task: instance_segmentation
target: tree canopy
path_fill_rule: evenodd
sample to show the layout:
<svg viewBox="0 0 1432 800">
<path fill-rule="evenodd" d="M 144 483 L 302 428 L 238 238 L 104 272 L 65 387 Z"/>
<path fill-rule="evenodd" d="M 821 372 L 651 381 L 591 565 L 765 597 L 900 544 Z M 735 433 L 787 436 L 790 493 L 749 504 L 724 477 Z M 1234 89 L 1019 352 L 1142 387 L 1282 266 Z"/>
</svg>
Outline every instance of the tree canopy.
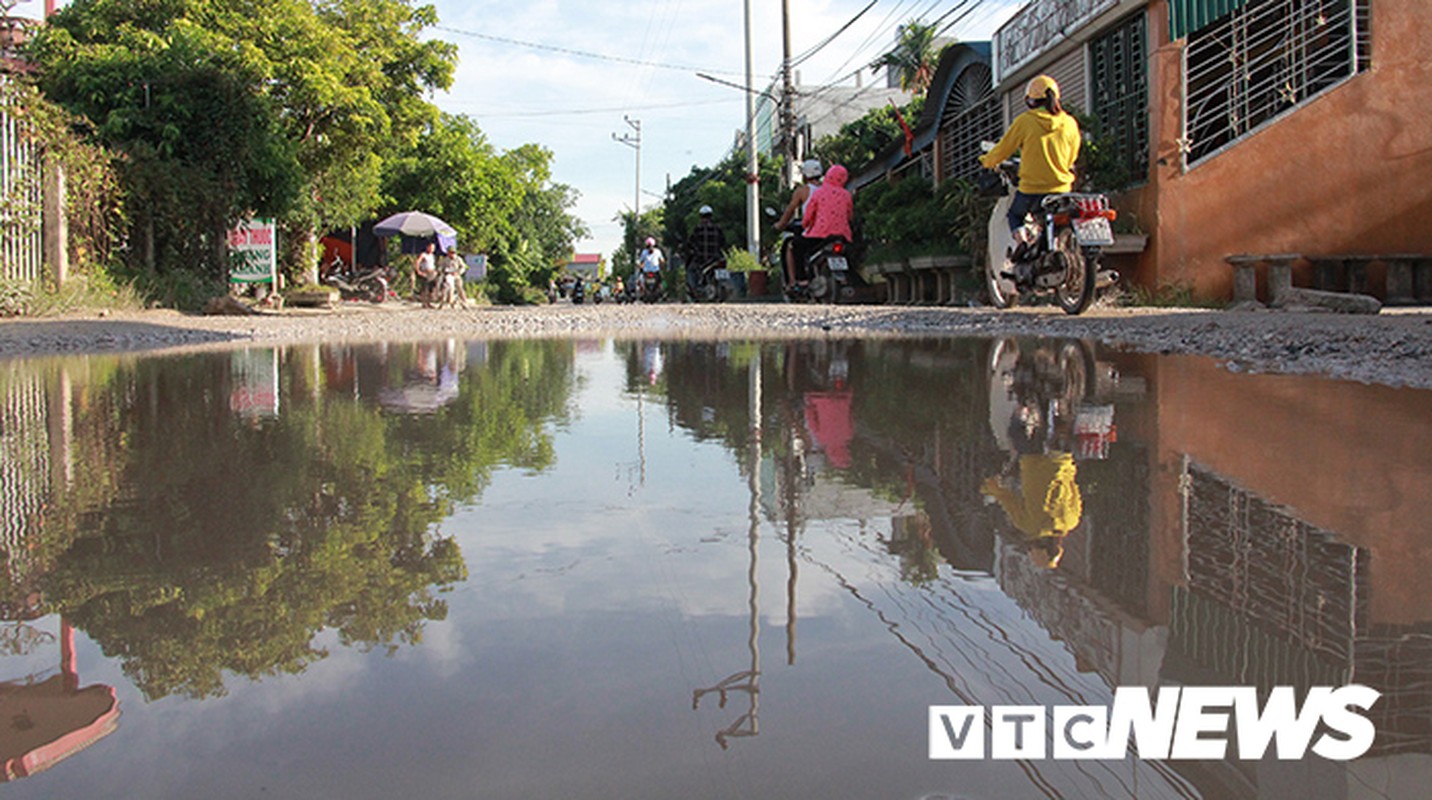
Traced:
<svg viewBox="0 0 1432 800">
<path fill-rule="evenodd" d="M 276 216 L 296 250 L 286 251 L 290 275 L 313 266 L 302 246 L 324 231 L 356 225 L 385 210 L 421 208 L 443 216 L 459 228 L 464 246 L 494 252 L 497 263 L 518 263 L 524 253 L 532 265 L 507 275 L 515 283 L 534 278 L 530 273 L 563 260 L 584 228 L 567 213 L 576 200 L 572 188 L 551 183 L 550 152 L 531 144 L 498 154 L 470 118 L 440 114 L 429 95 L 450 86 L 458 54 L 455 45 L 421 35 L 438 21 L 434 7 L 403 0 L 77 0 L 53 16 L 30 45 L 45 95 L 79 117 L 90 136 L 116 158 L 125 187 L 131 231 L 130 265 L 152 273 L 194 273 L 215 281 L 224 273 L 223 232 L 246 215 Z"/>
</svg>

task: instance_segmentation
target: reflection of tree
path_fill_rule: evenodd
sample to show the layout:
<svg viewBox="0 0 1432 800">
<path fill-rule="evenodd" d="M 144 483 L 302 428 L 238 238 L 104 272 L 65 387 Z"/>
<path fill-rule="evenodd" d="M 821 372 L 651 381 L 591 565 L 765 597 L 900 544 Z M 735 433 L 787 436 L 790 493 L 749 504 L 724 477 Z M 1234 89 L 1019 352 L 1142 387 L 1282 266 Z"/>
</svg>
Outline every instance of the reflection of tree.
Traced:
<svg viewBox="0 0 1432 800">
<path fill-rule="evenodd" d="M 737 454 L 745 447 L 749 424 L 745 370 L 752 348 L 762 350 L 761 446 L 776 470 L 774 497 L 791 537 L 811 512 L 804 504 L 819 468 L 807 458 L 817 448 L 807 401 L 841 391 L 850 419 L 838 431 L 851 441 L 827 475 L 902 506 L 919 521 L 919 530 L 898 531 L 889 548 L 900 554 L 906 579 L 917 584 L 937 574 L 938 563 L 957 551 L 965 554 L 966 566 L 989 562 L 989 514 L 979 501 L 977 475 L 983 477 L 987 460 L 999 456 L 990 443 L 984 406 L 987 386 L 984 366 L 986 343 L 972 340 L 938 341 L 915 346 L 902 341 L 824 339 L 763 344 L 692 342 L 666 343 L 662 389 L 671 405 L 673 421 L 701 438 L 716 438 Z M 635 387 L 642 378 L 639 347 L 628 354 L 628 387 Z"/>
<path fill-rule="evenodd" d="M 251 677 L 301 670 L 326 654 L 312 644 L 317 632 L 332 628 L 344 645 L 393 648 L 420 641 L 424 623 L 447 613 L 438 590 L 466 578 L 458 543 L 437 533 L 435 525 L 482 490 L 495 467 L 505 464 L 541 470 L 554 458 L 542 424 L 563 412 L 572 383 L 570 352 L 554 342 L 495 345 L 486 366 L 464 374 L 458 399 L 432 416 L 389 415 L 347 392 L 286 391 L 279 417 L 261 424 L 240 422 L 230 412 L 222 386 L 229 373 L 225 357 L 135 361 L 88 391 L 84 412 L 104 423 L 79 429 L 108 441 L 81 444 L 81 450 L 104 454 L 109 470 L 104 491 L 59 492 L 55 517 L 44 536 L 74 541 L 58 554 L 44 581 L 46 600 L 115 657 L 147 696 L 222 694 L 224 671 Z M 286 355 L 284 387 L 303 387 L 313 374 L 300 351 Z M 403 358 L 402 348 L 390 347 L 389 357 Z"/>
</svg>

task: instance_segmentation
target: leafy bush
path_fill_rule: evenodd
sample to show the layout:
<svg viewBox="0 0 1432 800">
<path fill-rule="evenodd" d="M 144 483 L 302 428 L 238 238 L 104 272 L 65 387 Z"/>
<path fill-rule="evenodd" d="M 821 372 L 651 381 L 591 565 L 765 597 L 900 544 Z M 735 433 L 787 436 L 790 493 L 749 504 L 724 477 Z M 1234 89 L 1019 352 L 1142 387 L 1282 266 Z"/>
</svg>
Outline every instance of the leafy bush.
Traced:
<svg viewBox="0 0 1432 800">
<path fill-rule="evenodd" d="M 0 317 L 9 317 L 20 316 L 28 314 L 35 295 L 28 284 L 4 279 L 0 279 Z"/>
<path fill-rule="evenodd" d="M 856 198 L 857 214 L 862 224 L 861 234 L 867 248 L 866 263 L 925 255 L 937 255 L 972 252 L 975 245 L 975 234 L 982 230 L 984 222 L 972 223 L 979 215 L 979 206 L 971 201 L 973 193 L 967 183 L 948 181 L 935 190 L 926 177 L 908 176 L 895 183 L 880 183 L 865 187 Z M 985 204 L 983 214 L 987 218 L 989 206 Z"/>
<path fill-rule="evenodd" d="M 725 252 L 727 268 L 733 272 L 751 272 L 762 271 L 766 268 L 743 247 L 732 245 Z"/>
</svg>

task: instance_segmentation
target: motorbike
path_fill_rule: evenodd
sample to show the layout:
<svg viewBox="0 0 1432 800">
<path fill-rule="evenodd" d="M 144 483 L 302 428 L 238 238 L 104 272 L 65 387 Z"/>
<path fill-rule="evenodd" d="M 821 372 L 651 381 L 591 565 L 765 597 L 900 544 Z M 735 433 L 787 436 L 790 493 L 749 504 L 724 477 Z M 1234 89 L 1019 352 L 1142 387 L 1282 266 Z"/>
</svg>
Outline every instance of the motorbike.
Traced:
<svg viewBox="0 0 1432 800">
<path fill-rule="evenodd" d="M 438 308 L 449 307 L 458 307 L 464 304 L 464 297 L 462 291 L 462 263 L 454 260 L 445 264 L 439 273 L 434 293 L 434 303 Z"/>
<path fill-rule="evenodd" d="M 1118 213 L 1109 208 L 1107 195 L 1096 193 L 1062 193 L 1045 196 L 1040 208 L 1028 215 L 1026 223 L 1012 235 L 1006 218 L 1018 180 L 1018 158 L 1001 162 L 985 191 L 999 196 L 989 220 L 985 270 L 986 286 L 992 306 L 1005 310 L 1024 300 L 1052 295 L 1065 314 L 1079 315 L 1091 305 L 1098 290 L 1117 282 L 1119 273 L 1101 269 L 1102 247 L 1114 243 L 1111 223 Z M 993 148 L 993 143 L 986 142 L 986 151 Z"/>
<path fill-rule="evenodd" d="M 852 244 L 841 236 L 824 239 L 818 248 L 813 247 L 806 257 L 795 265 L 796 283 L 785 288 L 786 295 L 792 302 L 816 302 L 837 303 L 854 301 L 861 290 L 869 287 L 854 268 Z M 777 257 L 784 270 L 790 251 L 803 234 L 801 221 L 792 221 L 781 231 Z M 777 216 L 774 209 L 766 208 L 767 216 Z"/>
<path fill-rule="evenodd" d="M 657 272 L 642 272 L 639 283 L 639 299 L 645 303 L 654 303 L 660 301 L 662 297 L 661 275 Z"/>
<path fill-rule="evenodd" d="M 574 304 L 582 304 L 585 299 L 585 286 L 582 280 L 578 278 L 572 286 L 570 292 L 571 302 Z"/>
<path fill-rule="evenodd" d="M 850 243 L 842 237 L 831 237 L 824 240 L 808 257 L 806 273 L 811 276 L 806 289 L 811 300 L 829 303 L 849 302 L 855 295 L 855 279 L 851 261 Z"/>
<path fill-rule="evenodd" d="M 688 299 L 693 302 L 724 302 L 734 295 L 734 287 L 724 258 L 718 257 L 688 271 L 686 288 Z"/>
<path fill-rule="evenodd" d="M 357 270 L 356 274 L 352 271 L 344 269 L 342 262 L 336 262 L 326 277 L 324 282 L 338 289 L 343 300 L 364 300 L 374 303 L 382 303 L 387 298 L 390 288 L 390 281 L 387 269 L 377 266 Z"/>
</svg>

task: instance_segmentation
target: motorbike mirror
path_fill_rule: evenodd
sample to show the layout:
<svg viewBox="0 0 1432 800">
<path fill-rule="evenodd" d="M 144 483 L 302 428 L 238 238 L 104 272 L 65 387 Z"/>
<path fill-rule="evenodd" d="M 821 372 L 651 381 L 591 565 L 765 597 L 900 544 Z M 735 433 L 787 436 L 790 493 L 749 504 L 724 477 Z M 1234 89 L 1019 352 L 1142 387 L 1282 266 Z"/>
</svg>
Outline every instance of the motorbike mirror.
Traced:
<svg viewBox="0 0 1432 800">
<path fill-rule="evenodd" d="M 766 216 L 776 217 L 778 215 L 775 209 L 771 207 L 767 207 L 764 209 Z"/>
</svg>

